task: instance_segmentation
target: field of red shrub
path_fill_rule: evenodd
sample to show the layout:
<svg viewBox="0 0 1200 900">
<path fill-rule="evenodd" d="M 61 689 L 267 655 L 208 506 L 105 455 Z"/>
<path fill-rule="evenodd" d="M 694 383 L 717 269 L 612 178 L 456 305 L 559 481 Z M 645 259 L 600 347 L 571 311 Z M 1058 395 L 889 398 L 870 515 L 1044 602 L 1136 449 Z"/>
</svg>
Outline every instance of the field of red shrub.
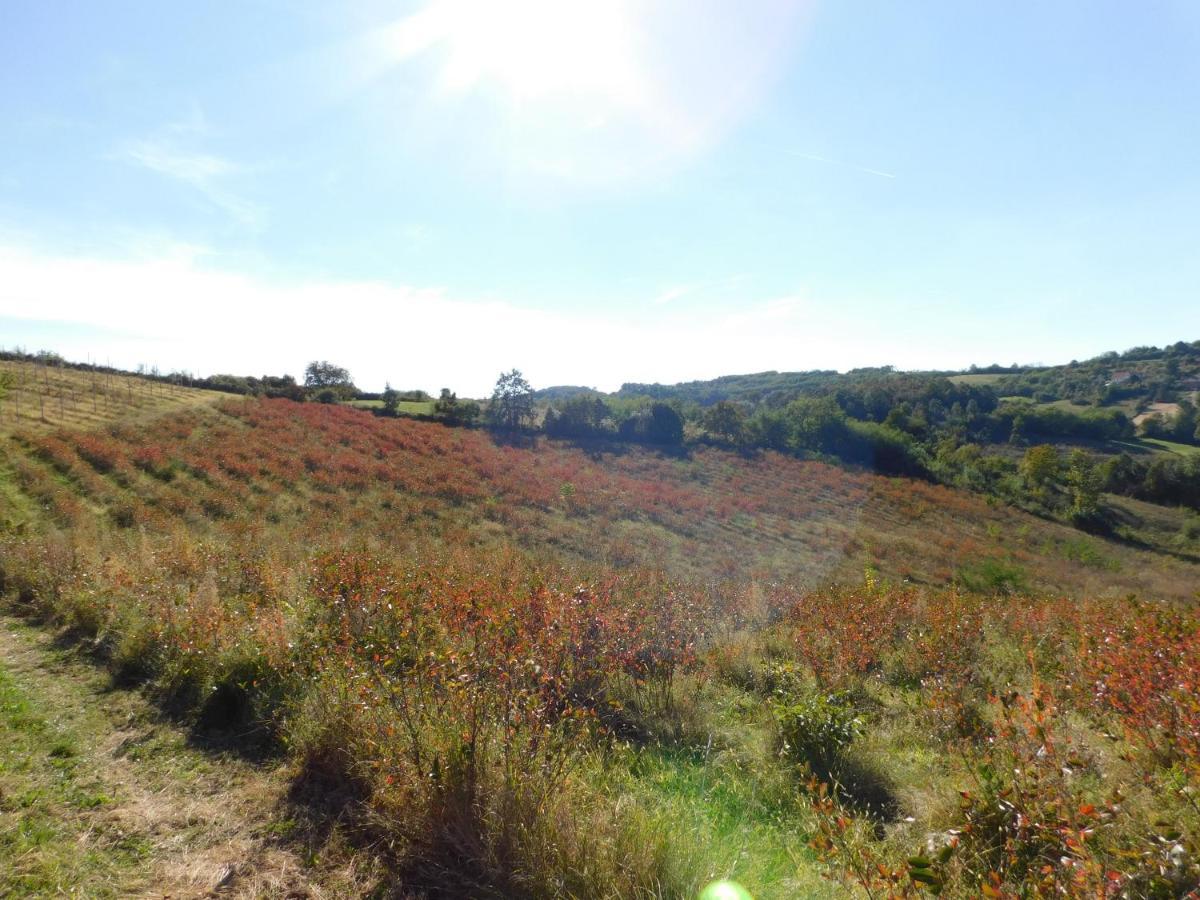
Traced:
<svg viewBox="0 0 1200 900">
<path fill-rule="evenodd" d="M 1081 540 L 1076 531 L 982 501 L 970 494 L 909 479 L 887 478 L 769 452 L 749 458 L 706 447 L 679 458 L 633 447 L 584 448 L 546 440 L 525 446 L 498 442 L 485 432 L 375 416 L 347 407 L 268 400 L 224 403 L 217 414 L 207 410 L 168 416 L 136 428 L 122 425 L 109 433 L 67 432 L 26 439 L 35 459 L 52 471 L 22 466 L 17 474 L 25 488 L 70 518 L 79 499 L 102 504 L 123 522 L 162 528 L 181 516 L 218 523 L 263 521 L 291 530 L 297 544 L 321 543 L 329 533 L 370 532 L 384 542 L 408 544 L 413 531 L 455 530 L 474 543 L 504 542 L 606 564 L 659 566 L 693 579 L 748 578 L 816 586 L 832 580 L 854 583 L 868 567 L 892 579 L 941 586 L 981 569 L 1001 587 L 1190 598 L 1200 567 L 1162 555 L 1149 567 L 1135 549 L 1099 539 L 1084 561 L 1070 549 Z"/>
<path fill-rule="evenodd" d="M 593 787 L 624 765 L 635 782 L 646 758 L 746 787 L 745 826 L 780 846 L 750 850 L 820 866 L 841 885 L 873 895 L 1195 897 L 1200 806 L 1200 629 L 1194 565 L 1095 539 L 1110 563 L 1099 569 L 1059 553 L 1080 535 L 944 488 L 770 454 L 748 458 L 708 448 L 682 458 L 643 449 L 500 443 L 487 434 L 315 404 L 251 400 L 100 431 L 12 438 L 0 539 L 0 594 L 87 638 L 121 678 L 142 680 L 171 709 L 275 736 L 305 776 L 353 786 L 368 813 L 355 833 L 371 847 L 389 846 L 396 872 L 449 893 L 483 883 L 496 893 L 554 897 L 568 882 L 577 896 L 687 894 L 720 869 L 702 853 L 649 852 L 631 864 L 631 848 L 673 847 L 680 824 L 613 812 Z M 746 874 L 758 896 L 791 896 L 796 888 L 773 876 Z M 992 573 L 991 590 L 966 591 L 964 581 Z M 695 834 L 707 834 L 708 799 L 701 796 Z M 628 790 L 661 791 L 662 777 Z"/>
</svg>

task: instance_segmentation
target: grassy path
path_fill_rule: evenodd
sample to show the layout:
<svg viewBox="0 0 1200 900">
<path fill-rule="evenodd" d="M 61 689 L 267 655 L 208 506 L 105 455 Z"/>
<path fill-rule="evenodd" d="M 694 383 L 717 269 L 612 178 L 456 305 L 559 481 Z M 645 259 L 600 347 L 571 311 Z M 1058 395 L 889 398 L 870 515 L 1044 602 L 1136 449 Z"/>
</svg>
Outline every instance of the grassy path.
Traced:
<svg viewBox="0 0 1200 900">
<path fill-rule="evenodd" d="M 350 885 L 322 888 L 293 845 L 283 839 L 297 824 L 286 817 L 286 772 L 191 747 L 186 734 L 168 722 L 136 691 L 112 690 L 107 674 L 54 643 L 52 636 L 10 617 L 0 617 L 0 896 L 159 897 L 319 897 L 352 895 Z"/>
</svg>

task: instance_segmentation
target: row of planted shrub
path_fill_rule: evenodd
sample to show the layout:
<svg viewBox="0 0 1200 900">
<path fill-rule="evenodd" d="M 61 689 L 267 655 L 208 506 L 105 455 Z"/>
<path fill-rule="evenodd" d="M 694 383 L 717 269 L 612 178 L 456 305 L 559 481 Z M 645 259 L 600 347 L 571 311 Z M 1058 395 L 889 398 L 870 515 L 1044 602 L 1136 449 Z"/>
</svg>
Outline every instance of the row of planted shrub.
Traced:
<svg viewBox="0 0 1200 900">
<path fill-rule="evenodd" d="M 844 553 L 860 549 L 844 526 L 854 524 L 845 512 L 869 509 L 880 522 L 910 524 L 938 510 L 987 514 L 984 504 L 964 494 L 919 482 L 885 479 L 771 453 L 747 460 L 716 450 L 700 450 L 686 464 L 645 451 L 609 455 L 599 462 L 577 448 L 546 441 L 536 448 L 500 445 L 485 433 L 408 420 L 383 419 L 345 407 L 265 400 L 224 404 L 219 413 L 189 412 L 166 416 L 138 428 L 115 426 L 106 432 L 65 432 L 26 439 L 29 451 L 66 480 L 75 498 L 63 495 L 61 483 L 39 483 L 38 472 L 25 465 L 21 476 L 31 492 L 61 495 L 48 505 L 65 525 L 78 520 L 78 495 L 105 505 L 118 523 L 157 526 L 170 517 L 195 516 L 216 519 L 268 514 L 278 495 L 300 496 L 335 516 L 349 516 L 364 495 L 382 491 L 404 498 L 416 513 L 457 504 L 477 504 L 487 516 L 518 524 L 528 511 L 563 510 L 608 519 L 646 517 L 684 534 L 739 518 L 769 516 L 770 527 L 822 550 Z M 826 521 L 826 527 L 796 531 L 795 523 L 807 519 Z M 961 554 L 953 543 L 944 549 L 948 558 Z"/>
<path fill-rule="evenodd" d="M 846 883 L 877 897 L 907 897 L 933 893 L 961 896 L 1183 897 L 1199 891 L 1200 770 L 1200 609 L 1133 599 L 1097 601 L 1062 598 L 995 598 L 956 593 L 870 588 L 806 593 L 777 590 L 772 599 L 780 621 L 768 632 L 777 662 L 752 672 L 739 669 L 736 657 L 719 658 L 724 674 L 743 681 L 756 677 L 773 700 L 782 755 L 796 764 L 809 782 L 818 823 L 814 845 Z M 852 748 L 881 719 L 911 718 L 922 742 L 954 761 L 961 805 L 922 845 L 903 848 L 878 839 L 879 820 L 898 813 L 872 801 L 887 773 L 865 771 Z"/>
<path fill-rule="evenodd" d="M 104 653 L 118 678 L 143 681 L 168 707 L 203 727 L 290 749 L 303 769 L 329 781 L 322 790 L 353 791 L 402 866 L 467 865 L 474 878 L 497 884 L 589 868 L 551 863 L 537 854 L 565 852 L 555 819 L 574 767 L 595 745 L 591 737 L 612 732 L 616 697 L 634 696 L 647 711 L 670 706 L 676 676 L 694 667 L 709 632 L 730 613 L 713 594 L 675 585 L 654 572 L 587 574 L 536 564 L 517 551 L 481 552 L 430 545 L 420 553 L 398 559 L 374 552 L 338 550 L 311 554 L 296 571 L 264 541 L 246 546 L 178 532 L 158 537 L 132 531 L 81 531 L 7 538 L 0 542 L 0 589 L 19 605 L 55 621 Z M 574 833 L 579 853 L 617 852 L 582 829 Z M 627 872 L 636 881 L 662 874 Z"/>
<path fill-rule="evenodd" d="M 1200 618 L 1194 608 L 1143 601 L 1077 601 L 1064 598 L 999 598 L 883 587 L 805 592 L 774 586 L 722 593 L 676 585 L 654 572 L 580 573 L 533 562 L 515 551 L 490 552 L 434 545 L 398 558 L 365 549 L 308 554 L 299 565 L 265 533 L 244 534 L 239 542 L 177 530 L 156 536 L 125 530 L 78 531 L 6 538 L 0 547 L 3 592 L 99 643 L 119 673 L 144 679 L 168 702 L 207 725 L 274 734 L 311 770 L 358 794 L 407 866 L 470 860 L 482 880 L 535 879 L 564 839 L 561 802 L 588 803 L 568 790 L 572 769 L 601 736 L 623 728 L 616 699 L 635 695 L 642 710 L 667 710 L 680 672 L 713 672 L 768 698 L 776 714 L 781 759 L 834 788 L 814 788 L 818 846 L 859 884 L 885 897 L 940 887 L 958 893 L 1154 896 L 1195 885 L 1188 798 L 1200 782 Z M 852 777 L 844 759 L 875 713 L 861 698 L 873 682 L 919 699 L 929 739 L 941 752 L 964 760 L 963 802 L 934 855 L 921 848 L 898 862 L 854 825 L 890 813 L 881 807 L 858 806 L 835 785 Z M 1139 781 L 1156 785 L 1164 800 L 1162 824 L 1130 818 L 1119 793 Z M 771 647 L 770 662 L 741 672 L 731 632 L 756 628 Z M 1080 720 L 1119 744 L 1121 769 L 1078 737 Z M 575 852 L 598 852 L 581 830 Z M 639 869 L 633 881 L 661 876 Z"/>
</svg>

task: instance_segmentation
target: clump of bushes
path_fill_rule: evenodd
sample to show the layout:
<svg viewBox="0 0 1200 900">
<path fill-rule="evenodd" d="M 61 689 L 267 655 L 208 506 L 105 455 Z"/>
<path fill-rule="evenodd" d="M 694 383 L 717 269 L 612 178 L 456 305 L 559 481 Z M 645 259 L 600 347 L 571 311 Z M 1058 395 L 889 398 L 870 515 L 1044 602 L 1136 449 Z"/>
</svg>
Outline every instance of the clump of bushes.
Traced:
<svg viewBox="0 0 1200 900">
<path fill-rule="evenodd" d="M 847 751 L 863 729 L 863 722 L 851 704 L 846 694 L 809 693 L 797 698 L 780 699 L 774 705 L 774 713 L 779 733 L 781 754 L 793 762 L 808 766 L 822 779 L 827 780 L 838 773 Z"/>
</svg>

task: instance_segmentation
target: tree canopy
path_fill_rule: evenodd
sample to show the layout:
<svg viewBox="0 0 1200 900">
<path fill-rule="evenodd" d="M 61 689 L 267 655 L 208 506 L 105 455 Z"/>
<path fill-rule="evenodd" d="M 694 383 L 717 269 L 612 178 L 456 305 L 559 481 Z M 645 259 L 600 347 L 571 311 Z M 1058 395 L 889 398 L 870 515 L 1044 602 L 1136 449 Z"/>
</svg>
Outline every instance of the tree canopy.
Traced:
<svg viewBox="0 0 1200 900">
<path fill-rule="evenodd" d="M 393 388 L 389 383 L 385 383 L 385 389 L 381 396 L 383 407 L 386 414 L 395 416 L 397 414 L 401 397 L 400 392 Z"/>
<path fill-rule="evenodd" d="M 683 442 L 683 419 L 671 405 L 657 401 L 639 410 L 621 423 L 619 434 L 625 439 L 665 445 L 677 445 Z"/>
<path fill-rule="evenodd" d="M 702 417 L 702 422 L 706 430 L 716 437 L 735 443 L 739 442 L 743 439 L 746 423 L 746 416 L 742 407 L 732 401 L 722 400 L 710 407 Z"/>
<path fill-rule="evenodd" d="M 532 387 L 520 371 L 515 368 L 509 372 L 501 374 L 498 379 L 487 410 L 488 420 L 493 426 L 513 430 L 532 424 L 534 416 L 534 393 Z"/>
<path fill-rule="evenodd" d="M 593 393 L 581 392 L 557 402 L 547 410 L 543 427 L 548 434 L 565 437 L 589 437 L 600 436 L 606 432 L 606 423 L 611 419 L 611 412 L 608 406 L 600 396 Z"/>
<path fill-rule="evenodd" d="M 347 369 L 327 361 L 310 361 L 305 370 L 304 385 L 310 395 L 323 402 L 334 402 L 351 398 L 358 390 L 354 384 Z"/>
<path fill-rule="evenodd" d="M 472 424 L 477 420 L 480 414 L 479 404 L 472 400 L 465 400 L 458 398 L 456 393 L 447 388 L 442 388 L 439 398 L 434 402 L 434 414 L 449 424 L 455 425 Z"/>
<path fill-rule="evenodd" d="M 311 361 L 306 367 L 304 383 L 307 388 L 339 387 L 354 386 L 348 369 L 335 365 L 329 361 Z"/>
</svg>

